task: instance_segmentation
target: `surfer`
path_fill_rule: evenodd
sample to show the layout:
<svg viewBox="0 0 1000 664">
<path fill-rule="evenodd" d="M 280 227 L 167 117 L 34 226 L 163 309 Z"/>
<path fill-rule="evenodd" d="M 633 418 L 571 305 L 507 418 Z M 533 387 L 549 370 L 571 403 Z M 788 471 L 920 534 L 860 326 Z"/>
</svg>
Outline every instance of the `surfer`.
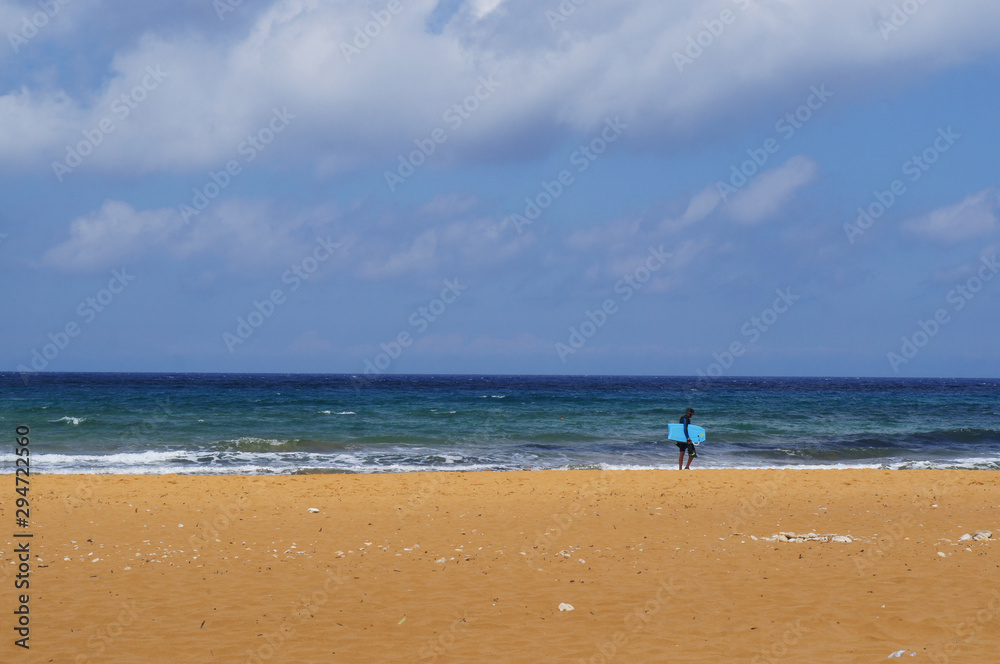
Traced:
<svg viewBox="0 0 1000 664">
<path fill-rule="evenodd" d="M 693 408 L 687 408 L 686 413 L 679 419 L 684 428 L 684 436 L 687 442 L 675 442 L 680 450 L 679 463 L 679 469 L 689 469 L 691 461 L 697 456 L 695 447 L 688 433 L 688 426 L 691 422 L 691 418 L 695 412 Z M 684 455 L 686 450 L 689 454 L 686 468 L 684 465 Z"/>
</svg>

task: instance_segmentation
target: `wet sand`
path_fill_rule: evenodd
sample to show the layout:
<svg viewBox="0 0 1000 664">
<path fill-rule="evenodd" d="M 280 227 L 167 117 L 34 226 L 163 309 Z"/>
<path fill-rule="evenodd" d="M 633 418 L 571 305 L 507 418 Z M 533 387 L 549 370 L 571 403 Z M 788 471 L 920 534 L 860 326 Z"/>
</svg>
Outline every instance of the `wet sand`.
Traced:
<svg viewBox="0 0 1000 664">
<path fill-rule="evenodd" d="M 0 661 L 23 662 L 841 662 L 882 661 L 900 650 L 903 662 L 994 662 L 1000 633 L 1000 474 L 984 471 L 770 470 L 669 470 L 273 476 L 41 476 L 30 479 L 31 520 L 28 529 L 15 527 L 14 478 L 7 474 L 0 497 L 5 544 L 0 567 L 0 615 L 4 615 Z M 30 590 L 14 590 L 18 568 L 15 532 L 30 533 Z M 29 593 L 30 651 L 15 646 L 19 593 Z M 765 540 L 781 531 L 851 536 L 852 542 Z M 993 541 L 958 542 L 963 533 L 993 530 Z"/>
</svg>

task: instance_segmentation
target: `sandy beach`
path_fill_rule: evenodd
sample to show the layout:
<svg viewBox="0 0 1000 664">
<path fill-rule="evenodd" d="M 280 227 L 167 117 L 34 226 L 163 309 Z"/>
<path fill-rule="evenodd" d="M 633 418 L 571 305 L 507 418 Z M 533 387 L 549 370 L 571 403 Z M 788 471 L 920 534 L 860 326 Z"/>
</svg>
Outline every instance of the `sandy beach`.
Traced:
<svg viewBox="0 0 1000 664">
<path fill-rule="evenodd" d="M 15 528 L 14 478 L 6 475 L 0 513 L 6 528 L 1 581 L 4 624 L 0 658 L 3 662 L 663 662 L 880 662 L 895 654 L 912 662 L 994 662 L 1000 639 L 1000 516 L 1000 475 L 979 471 L 777 470 L 696 470 L 684 471 L 562 471 L 274 476 L 41 476 L 31 478 L 29 528 Z M 16 646 L 20 593 L 28 593 L 30 651 Z M 18 547 L 30 542 L 30 590 L 16 590 Z M 847 536 L 851 541 L 766 539 L 781 533 Z M 993 530 L 993 540 L 958 541 L 978 530 Z"/>
</svg>

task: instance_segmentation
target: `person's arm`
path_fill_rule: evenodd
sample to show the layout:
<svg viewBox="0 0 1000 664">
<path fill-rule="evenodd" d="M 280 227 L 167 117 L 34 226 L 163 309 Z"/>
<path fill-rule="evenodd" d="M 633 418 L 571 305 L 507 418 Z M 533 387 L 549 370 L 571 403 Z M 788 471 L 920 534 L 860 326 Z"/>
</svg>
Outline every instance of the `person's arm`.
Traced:
<svg viewBox="0 0 1000 664">
<path fill-rule="evenodd" d="M 691 442 L 691 440 L 688 431 L 688 426 L 690 422 L 690 418 L 684 417 L 682 421 L 684 425 L 684 434 L 687 442 Z"/>
</svg>

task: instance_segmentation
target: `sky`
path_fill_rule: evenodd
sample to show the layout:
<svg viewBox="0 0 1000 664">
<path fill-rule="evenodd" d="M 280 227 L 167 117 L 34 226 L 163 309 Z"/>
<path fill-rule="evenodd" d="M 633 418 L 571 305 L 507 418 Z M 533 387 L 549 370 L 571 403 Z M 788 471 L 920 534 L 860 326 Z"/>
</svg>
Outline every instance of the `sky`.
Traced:
<svg viewBox="0 0 1000 664">
<path fill-rule="evenodd" d="M 100 0 L 0 1 L 0 237 L 0 371 L 71 371 L 552 374 L 735 376 L 996 377 L 1000 366 L 1000 266 L 999 4 L 991 0 L 840 0 L 831 3 L 790 0 L 375 0 L 367 2 L 288 0 L 178 0 L 167 4 Z"/>
</svg>

